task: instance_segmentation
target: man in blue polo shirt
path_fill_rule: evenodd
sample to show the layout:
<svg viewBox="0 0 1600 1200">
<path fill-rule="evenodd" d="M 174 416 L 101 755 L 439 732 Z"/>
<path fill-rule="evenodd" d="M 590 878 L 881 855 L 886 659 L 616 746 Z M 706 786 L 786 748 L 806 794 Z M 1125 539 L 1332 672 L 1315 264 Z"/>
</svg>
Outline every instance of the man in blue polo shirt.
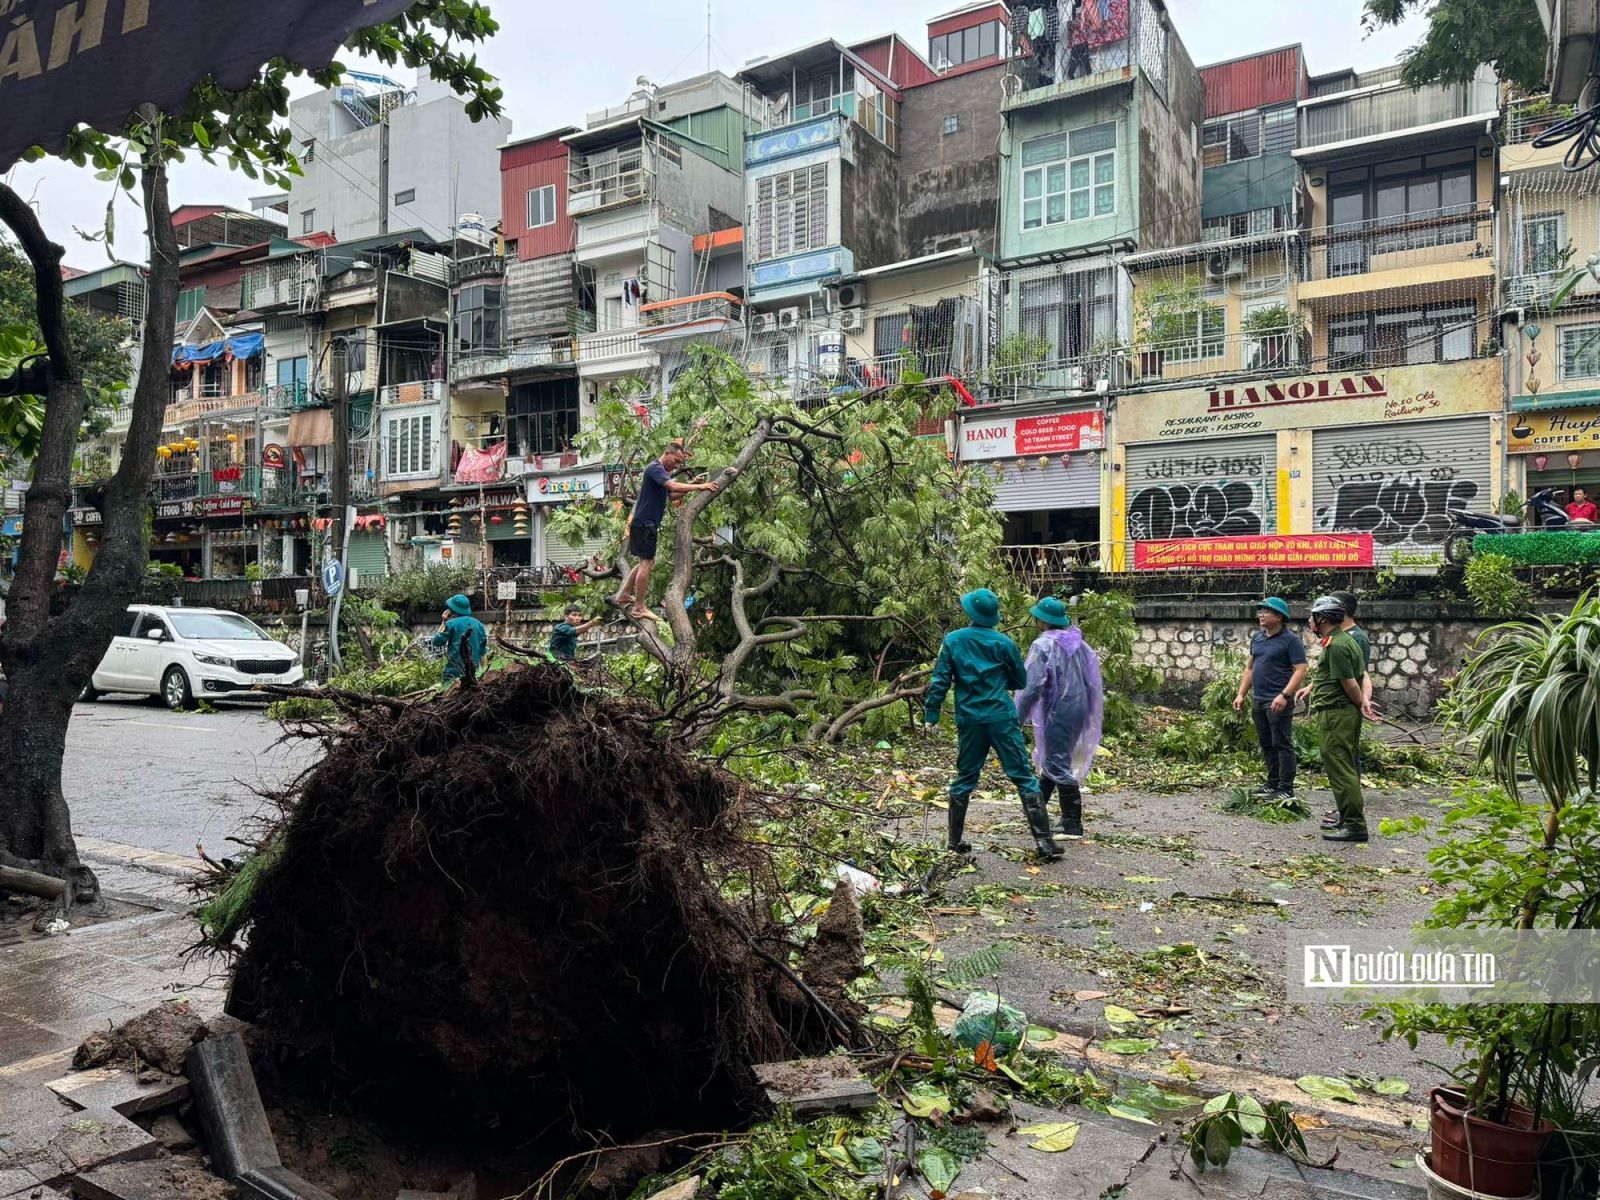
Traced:
<svg viewBox="0 0 1600 1200">
<path fill-rule="evenodd" d="M 1254 724 L 1267 769 L 1266 783 L 1256 794 L 1263 798 L 1287 798 L 1293 794 L 1297 764 L 1292 731 L 1294 695 L 1308 669 L 1305 648 L 1299 637 L 1286 628 L 1291 609 L 1283 599 L 1269 596 L 1256 605 L 1259 628 L 1250 643 L 1249 661 L 1234 701 L 1235 711 L 1242 711 L 1248 694 Z"/>
</svg>

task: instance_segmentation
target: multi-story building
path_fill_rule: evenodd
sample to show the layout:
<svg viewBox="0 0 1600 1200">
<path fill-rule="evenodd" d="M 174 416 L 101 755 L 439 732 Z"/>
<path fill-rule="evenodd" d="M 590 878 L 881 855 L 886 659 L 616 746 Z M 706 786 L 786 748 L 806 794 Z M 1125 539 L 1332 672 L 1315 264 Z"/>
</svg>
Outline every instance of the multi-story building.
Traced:
<svg viewBox="0 0 1600 1200">
<path fill-rule="evenodd" d="M 1538 149 L 1532 139 L 1572 113 L 1571 106 L 1553 104 L 1546 95 L 1520 96 L 1507 93 L 1504 102 L 1503 143 L 1500 151 L 1501 205 L 1499 240 L 1505 321 L 1502 325 L 1509 406 L 1507 487 L 1525 498 L 1550 489 L 1563 504 L 1574 487 L 1584 487 L 1591 497 L 1600 493 L 1600 287 L 1588 265 L 1600 246 L 1600 185 L 1591 171 L 1567 172 L 1561 164 L 1567 145 Z"/>
<path fill-rule="evenodd" d="M 509 138 L 512 124 L 503 118 L 470 119 L 464 101 L 445 83 L 423 73 L 414 89 L 383 76 L 349 72 L 343 85 L 292 101 L 288 123 L 304 173 L 291 186 L 287 207 L 289 233 L 295 237 L 327 232 L 342 243 L 414 228 L 432 241 L 449 242 L 459 224 L 491 228 L 499 218 L 500 190 L 498 146 Z"/>
<path fill-rule="evenodd" d="M 1137 544 L 1256 534 L 1370 534 L 1377 563 L 1436 565 L 1455 510 L 1495 507 L 1504 487 L 1501 359 L 1496 306 L 1494 89 L 1489 81 L 1411 91 L 1393 68 L 1359 74 L 1347 71 L 1306 78 L 1291 155 L 1301 168 L 1299 229 L 1252 231 L 1249 222 L 1276 206 L 1251 202 L 1242 231 L 1230 221 L 1226 238 L 1129 259 L 1137 280 L 1132 372 L 1143 390 L 1120 397 L 1113 422 L 1112 495 L 1104 549 L 1113 570 L 1137 565 Z M 1298 74 L 1285 51 L 1228 66 L 1229 108 L 1248 97 L 1266 114 L 1285 99 Z M 1242 161 L 1212 164 L 1210 171 L 1245 167 L 1252 142 L 1269 152 L 1269 116 L 1244 126 L 1230 113 L 1207 143 Z M 1351 565 L 1348 558 L 1322 560 L 1315 546 L 1298 565 Z M 1238 172 L 1248 193 L 1265 168 Z"/>
<path fill-rule="evenodd" d="M 1110 481 L 1104 454 L 1106 406 L 1124 384 L 1133 299 L 1121 258 L 1144 249 L 1201 241 L 1201 128 L 1205 117 L 1200 77 L 1160 0 L 1107 0 L 1106 4 L 1012 3 L 1011 54 L 1001 108 L 998 320 L 996 341 L 982 399 L 1005 408 L 1004 414 L 969 413 L 963 420 L 961 452 L 992 461 L 1002 476 L 997 504 L 1008 513 L 1008 542 L 1020 544 L 1086 542 L 1084 557 L 1092 561 Z"/>
</svg>

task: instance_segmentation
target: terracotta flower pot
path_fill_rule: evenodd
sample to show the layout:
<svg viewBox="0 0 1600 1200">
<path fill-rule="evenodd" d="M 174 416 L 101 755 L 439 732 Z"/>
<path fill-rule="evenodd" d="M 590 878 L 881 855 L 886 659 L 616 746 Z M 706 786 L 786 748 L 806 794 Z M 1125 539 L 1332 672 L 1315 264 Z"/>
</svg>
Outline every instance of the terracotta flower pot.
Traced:
<svg viewBox="0 0 1600 1200">
<path fill-rule="evenodd" d="M 1504 1125 L 1468 1114 L 1465 1091 L 1453 1088 L 1435 1088 L 1430 1095 L 1430 1122 L 1432 1135 L 1431 1168 L 1446 1181 L 1493 1197 L 1523 1197 L 1533 1189 L 1538 1160 L 1554 1127 L 1545 1121 L 1535 1127 L 1532 1111 L 1513 1102 Z"/>
</svg>

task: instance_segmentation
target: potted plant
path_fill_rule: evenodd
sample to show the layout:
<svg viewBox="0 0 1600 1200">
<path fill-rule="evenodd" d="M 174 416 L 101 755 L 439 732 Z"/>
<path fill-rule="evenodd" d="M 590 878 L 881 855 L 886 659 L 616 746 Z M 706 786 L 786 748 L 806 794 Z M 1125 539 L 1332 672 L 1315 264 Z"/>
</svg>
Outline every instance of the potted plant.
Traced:
<svg viewBox="0 0 1600 1200">
<path fill-rule="evenodd" d="M 1453 684 L 1448 721 L 1474 743 L 1481 779 L 1457 787 L 1444 822 L 1444 838 L 1430 855 L 1433 879 L 1444 895 L 1424 926 L 1441 929 L 1576 930 L 1600 926 L 1600 698 L 1588 685 L 1600 671 L 1600 597 L 1584 595 L 1569 614 L 1509 622 L 1487 632 Z M 1546 1200 L 1584 1200 L 1597 1194 L 1594 1157 L 1600 1138 L 1600 1104 L 1584 1093 L 1600 1052 L 1600 1006 L 1573 1003 L 1394 1004 L 1385 1037 L 1398 1032 L 1414 1047 L 1420 1035 L 1440 1035 L 1463 1052 L 1452 1079 L 1430 1095 L 1431 1171 L 1447 1183 L 1490 1197 L 1525 1197 L 1542 1176 Z M 1541 795 L 1523 795 L 1530 779 Z"/>
<path fill-rule="evenodd" d="M 1184 276 L 1179 278 L 1164 278 L 1142 286 L 1136 292 L 1134 306 L 1134 347 L 1139 355 L 1139 373 L 1144 376 L 1160 376 L 1163 372 L 1166 354 L 1170 349 L 1197 342 L 1199 335 L 1200 314 L 1206 306 L 1198 276 Z"/>
<path fill-rule="evenodd" d="M 1299 341 L 1305 330 L 1304 317 L 1283 303 L 1276 303 L 1251 310 L 1243 317 L 1242 330 L 1251 340 L 1249 368 L 1258 370 L 1285 365 L 1296 361 Z"/>
</svg>

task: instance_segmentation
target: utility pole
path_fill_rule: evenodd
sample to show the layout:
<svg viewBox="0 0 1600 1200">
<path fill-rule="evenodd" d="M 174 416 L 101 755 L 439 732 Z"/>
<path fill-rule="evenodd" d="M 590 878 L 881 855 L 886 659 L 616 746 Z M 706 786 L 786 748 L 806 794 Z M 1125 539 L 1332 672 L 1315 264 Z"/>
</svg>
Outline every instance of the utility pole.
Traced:
<svg viewBox="0 0 1600 1200">
<path fill-rule="evenodd" d="M 348 342 L 343 334 L 333 335 L 329 345 L 333 390 L 333 460 L 330 492 L 331 510 L 325 552 L 327 560 L 337 559 L 342 565 L 347 563 L 350 516 L 349 502 L 350 484 L 350 434 L 348 392 Z M 348 582 L 347 576 L 331 603 L 329 623 L 329 657 L 335 669 L 343 668 L 339 645 L 338 619 Z"/>
</svg>

